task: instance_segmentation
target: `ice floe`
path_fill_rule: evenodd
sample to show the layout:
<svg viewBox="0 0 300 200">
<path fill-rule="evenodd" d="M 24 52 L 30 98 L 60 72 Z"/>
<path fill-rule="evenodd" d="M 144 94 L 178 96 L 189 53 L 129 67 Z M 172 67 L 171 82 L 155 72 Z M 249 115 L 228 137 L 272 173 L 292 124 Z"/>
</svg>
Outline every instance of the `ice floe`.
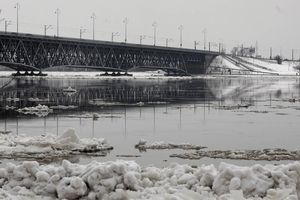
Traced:
<svg viewBox="0 0 300 200">
<path fill-rule="evenodd" d="M 55 159 L 59 159 L 76 155 L 90 155 L 101 156 L 105 155 L 108 151 L 113 149 L 113 147 L 107 143 L 106 139 L 98 138 L 94 138 L 90 139 L 86 138 L 79 138 L 73 129 L 69 129 L 60 136 L 48 135 L 37 136 L 15 135 L 12 134 L 0 135 L 0 158 L 12 158 L 16 159 L 20 158 L 25 159 L 38 159 L 48 161 Z"/>
<path fill-rule="evenodd" d="M 276 165 L 255 165 L 248 167 L 242 167 L 224 163 L 221 163 L 217 168 L 213 165 L 204 165 L 196 167 L 192 167 L 188 165 L 171 164 L 167 167 L 163 168 L 159 168 L 152 166 L 142 167 L 133 161 L 111 161 L 103 163 L 94 161 L 85 165 L 77 164 L 73 164 L 65 159 L 60 165 L 41 165 L 35 161 L 27 161 L 17 165 L 10 163 L 0 169 L 0 198 L 7 199 L 77 199 L 94 200 L 98 199 L 109 200 L 143 200 L 147 199 L 156 200 L 168 200 L 172 199 L 181 200 L 241 200 L 245 199 L 258 200 L 297 200 L 300 193 L 300 163 L 296 162 L 284 165 L 274 166 Z"/>
<path fill-rule="evenodd" d="M 277 160 L 275 161 L 284 160 L 300 160 L 300 150 L 290 151 L 285 149 L 281 149 L 277 148 L 277 149 L 252 150 L 200 150 L 192 152 L 187 152 L 179 154 L 173 154 L 169 156 L 171 157 L 175 157 L 185 159 L 200 159 L 206 157 L 208 158 L 223 159 L 248 160 L 263 160 L 272 161 Z"/>
<path fill-rule="evenodd" d="M 148 149 L 152 149 L 156 150 L 163 149 L 175 149 L 192 150 L 197 150 L 202 149 L 207 147 L 197 145 L 193 145 L 188 143 L 177 144 L 171 143 L 167 143 L 162 141 L 150 143 L 148 144 L 146 140 L 142 139 L 135 145 L 135 148 L 141 151 L 145 151 Z"/>
</svg>

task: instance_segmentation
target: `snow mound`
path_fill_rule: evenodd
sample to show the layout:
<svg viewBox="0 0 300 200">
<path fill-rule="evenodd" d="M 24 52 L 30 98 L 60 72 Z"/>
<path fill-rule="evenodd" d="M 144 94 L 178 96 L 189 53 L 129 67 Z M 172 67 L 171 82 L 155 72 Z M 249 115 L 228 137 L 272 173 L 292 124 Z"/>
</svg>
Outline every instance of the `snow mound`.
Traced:
<svg viewBox="0 0 300 200">
<path fill-rule="evenodd" d="M 187 165 L 172 164 L 165 168 L 148 167 L 143 168 L 133 161 L 111 161 L 103 163 L 97 162 L 92 162 L 86 165 L 73 164 L 68 161 L 64 160 L 61 165 L 41 165 L 34 161 L 28 162 L 24 162 L 18 165 L 8 163 L 4 168 L 0 168 L 0 198 L 11 199 L 85 199 L 93 200 L 100 199 L 108 200 L 151 199 L 163 200 L 168 199 L 185 200 L 189 199 L 206 200 L 214 200 L 218 199 L 227 200 L 255 199 L 268 200 L 285 200 L 283 199 L 296 200 L 300 192 L 300 162 L 277 166 L 273 165 L 256 165 L 249 167 L 241 167 L 224 163 L 221 163 L 218 168 L 212 165 L 195 167 L 191 167 Z"/>
<path fill-rule="evenodd" d="M 81 139 L 78 137 L 73 129 L 69 129 L 60 136 L 59 137 L 52 135 L 32 136 L 7 134 L 7 135 L 0 134 L 0 158 L 22 158 L 49 159 L 62 157 L 66 156 L 86 154 L 91 154 L 100 156 L 105 155 L 105 152 L 113 149 L 113 147 L 109 145 L 105 139 L 97 138 L 87 139 L 85 138 Z"/>
<path fill-rule="evenodd" d="M 194 145 L 187 143 L 178 144 L 168 143 L 162 141 L 154 142 L 150 144 L 147 144 L 147 141 L 143 139 L 141 139 L 135 146 L 135 148 L 141 151 L 145 151 L 148 149 L 153 149 L 157 150 L 164 149 L 175 149 L 192 150 L 197 150 L 205 148 L 208 148 L 206 147 L 201 146 L 197 145 Z"/>
</svg>

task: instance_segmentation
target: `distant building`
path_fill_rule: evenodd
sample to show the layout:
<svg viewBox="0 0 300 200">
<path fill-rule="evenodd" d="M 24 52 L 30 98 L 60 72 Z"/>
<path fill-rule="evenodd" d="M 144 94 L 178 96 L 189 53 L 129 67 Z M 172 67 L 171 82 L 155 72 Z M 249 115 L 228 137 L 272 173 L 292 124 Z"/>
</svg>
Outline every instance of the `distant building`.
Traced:
<svg viewBox="0 0 300 200">
<path fill-rule="evenodd" d="M 256 51 L 255 47 L 234 47 L 231 51 L 232 55 L 238 56 L 249 57 L 253 57 L 255 55 Z"/>
</svg>

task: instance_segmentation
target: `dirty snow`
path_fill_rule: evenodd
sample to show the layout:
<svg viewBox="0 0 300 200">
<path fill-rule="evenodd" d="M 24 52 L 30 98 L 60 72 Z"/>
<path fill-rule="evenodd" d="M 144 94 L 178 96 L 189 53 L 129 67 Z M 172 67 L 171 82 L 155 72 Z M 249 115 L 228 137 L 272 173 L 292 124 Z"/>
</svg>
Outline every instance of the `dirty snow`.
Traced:
<svg viewBox="0 0 300 200">
<path fill-rule="evenodd" d="M 256 165 L 249 167 L 243 167 L 222 163 L 217 168 L 213 165 L 194 167 L 186 165 L 172 164 L 164 168 L 159 168 L 151 166 L 146 167 L 142 167 L 133 161 L 111 161 L 103 163 L 93 161 L 87 165 L 73 164 L 65 160 L 59 165 L 41 165 L 35 161 L 27 161 L 17 165 L 8 162 L 5 167 L 0 168 L 0 198 L 13 199 L 87 199 L 91 200 L 95 199 L 114 200 L 141 199 L 174 199 L 183 200 L 190 199 L 205 200 L 209 199 L 214 200 L 218 199 L 227 200 L 256 199 L 272 200 L 277 199 L 283 199 L 296 200 L 300 193 L 300 162 L 296 162 L 284 165 L 274 166 L 276 165 Z"/>
</svg>

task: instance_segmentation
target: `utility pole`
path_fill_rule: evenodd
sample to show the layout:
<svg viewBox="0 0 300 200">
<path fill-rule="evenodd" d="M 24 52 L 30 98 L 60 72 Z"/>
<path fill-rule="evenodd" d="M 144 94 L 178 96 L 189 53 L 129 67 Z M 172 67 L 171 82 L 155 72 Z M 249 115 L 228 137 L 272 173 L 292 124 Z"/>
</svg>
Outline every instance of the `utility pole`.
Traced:
<svg viewBox="0 0 300 200">
<path fill-rule="evenodd" d="M 17 34 L 19 31 L 19 14 L 20 4 L 18 3 L 17 2 L 14 8 L 18 9 L 17 10 Z"/>
<path fill-rule="evenodd" d="M 5 20 L 5 32 L 7 32 L 8 26 L 12 24 L 10 20 L 9 21 Z"/>
<path fill-rule="evenodd" d="M 54 28 L 51 26 L 53 25 L 44 25 L 44 36 L 48 35 L 47 34 L 47 30 Z"/>
<path fill-rule="evenodd" d="M 146 35 L 140 35 L 140 45 L 142 45 L 143 38 L 144 40 L 146 37 Z"/>
<path fill-rule="evenodd" d="M 86 29 L 84 29 L 80 28 L 80 39 L 82 39 L 83 32 L 84 34 L 86 31 Z"/>
<path fill-rule="evenodd" d="M 270 59 L 272 59 L 272 46 L 270 49 Z"/>
<path fill-rule="evenodd" d="M 126 16 L 124 20 L 123 21 L 123 22 L 125 26 L 125 43 L 127 43 L 127 31 L 128 19 Z"/>
<path fill-rule="evenodd" d="M 292 61 L 294 61 L 294 49 L 292 49 Z"/>
<path fill-rule="evenodd" d="M 156 34 L 157 28 L 157 22 L 154 22 L 152 25 L 152 26 L 154 29 L 154 38 L 153 36 L 154 42 L 154 46 L 156 46 L 156 36 L 157 32 Z"/>
<path fill-rule="evenodd" d="M 95 24 L 96 16 L 94 12 L 91 17 L 93 26 L 93 40 L 95 40 Z"/>
<path fill-rule="evenodd" d="M 61 13 L 60 9 L 58 7 L 55 11 L 55 13 L 57 16 L 57 37 L 59 37 L 59 17 Z"/>
<path fill-rule="evenodd" d="M 180 32 L 180 48 L 182 48 L 182 35 L 183 29 L 183 25 L 180 25 L 178 28 Z"/>
<path fill-rule="evenodd" d="M 258 41 L 256 41 L 256 45 L 255 50 L 256 56 L 257 58 L 259 54 L 258 53 Z"/>
</svg>

